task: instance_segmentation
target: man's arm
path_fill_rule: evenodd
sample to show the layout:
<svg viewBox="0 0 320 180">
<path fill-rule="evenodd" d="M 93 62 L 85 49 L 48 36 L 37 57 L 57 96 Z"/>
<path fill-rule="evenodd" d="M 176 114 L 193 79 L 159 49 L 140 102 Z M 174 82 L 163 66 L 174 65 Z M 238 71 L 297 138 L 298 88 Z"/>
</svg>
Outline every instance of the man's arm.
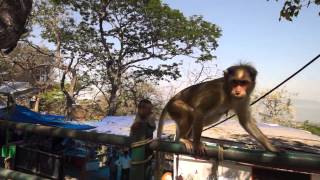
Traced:
<svg viewBox="0 0 320 180">
<path fill-rule="evenodd" d="M 154 129 L 156 129 L 156 122 L 155 124 L 156 118 L 153 116 L 149 116 L 148 121 L 147 121 L 149 126 Z"/>
</svg>

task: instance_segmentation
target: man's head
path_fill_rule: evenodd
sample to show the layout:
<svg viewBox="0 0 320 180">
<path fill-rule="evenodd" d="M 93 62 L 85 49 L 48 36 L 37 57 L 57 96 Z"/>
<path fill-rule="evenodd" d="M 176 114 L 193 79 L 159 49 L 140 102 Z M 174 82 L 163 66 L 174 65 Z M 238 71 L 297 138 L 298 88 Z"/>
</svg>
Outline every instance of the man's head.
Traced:
<svg viewBox="0 0 320 180">
<path fill-rule="evenodd" d="M 138 105 L 138 115 L 142 118 L 146 118 L 152 114 L 152 109 L 153 107 L 151 101 L 147 100 L 148 99 L 144 99 L 140 101 Z"/>
</svg>

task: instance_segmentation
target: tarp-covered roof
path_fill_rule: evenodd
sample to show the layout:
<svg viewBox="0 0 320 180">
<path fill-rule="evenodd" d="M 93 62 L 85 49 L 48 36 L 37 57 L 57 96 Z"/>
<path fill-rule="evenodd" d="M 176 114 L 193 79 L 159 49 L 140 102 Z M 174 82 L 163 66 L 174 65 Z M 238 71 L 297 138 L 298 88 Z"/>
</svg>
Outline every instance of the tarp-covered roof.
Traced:
<svg viewBox="0 0 320 180">
<path fill-rule="evenodd" d="M 23 94 L 34 91 L 36 89 L 32 87 L 31 86 L 28 82 L 5 82 L 1 84 L 0 89 L 0 94 L 8 95 L 12 95 L 15 96 Z"/>
<path fill-rule="evenodd" d="M 124 135 L 129 136 L 130 128 L 131 124 L 133 123 L 134 117 L 135 116 L 108 116 L 98 121 L 87 121 L 86 123 L 96 127 L 95 129 L 89 130 L 92 131 L 96 131 L 94 132 L 113 134 L 120 135 Z"/>
<path fill-rule="evenodd" d="M 2 119 L 15 122 L 21 122 L 26 123 L 39 124 L 48 126 L 64 128 L 78 130 L 86 130 L 95 128 L 96 127 L 85 124 L 82 124 L 74 122 L 68 122 L 64 121 L 64 116 L 52 115 L 47 115 L 41 114 L 34 112 L 27 108 L 23 106 L 18 105 L 14 105 L 16 106 L 8 109 L 6 108 L 0 109 L 0 119 Z"/>
</svg>

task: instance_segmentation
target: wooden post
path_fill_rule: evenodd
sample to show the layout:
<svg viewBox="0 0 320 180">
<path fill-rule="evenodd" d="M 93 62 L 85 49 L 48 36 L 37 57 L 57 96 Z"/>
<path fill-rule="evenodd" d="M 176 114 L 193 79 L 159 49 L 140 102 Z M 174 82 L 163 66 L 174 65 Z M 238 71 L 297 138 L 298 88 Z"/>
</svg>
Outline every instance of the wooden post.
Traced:
<svg viewBox="0 0 320 180">
<path fill-rule="evenodd" d="M 147 148 L 146 145 L 140 145 L 142 146 L 132 147 L 132 158 L 130 172 L 130 180 L 144 180 L 146 179 L 145 174 L 145 163 L 140 163 L 138 162 L 142 162 L 146 159 L 145 150 Z M 146 133 L 147 123 L 145 122 L 139 122 L 139 126 L 133 130 L 131 128 L 131 137 L 133 145 L 136 142 L 142 141 L 146 139 Z"/>
</svg>

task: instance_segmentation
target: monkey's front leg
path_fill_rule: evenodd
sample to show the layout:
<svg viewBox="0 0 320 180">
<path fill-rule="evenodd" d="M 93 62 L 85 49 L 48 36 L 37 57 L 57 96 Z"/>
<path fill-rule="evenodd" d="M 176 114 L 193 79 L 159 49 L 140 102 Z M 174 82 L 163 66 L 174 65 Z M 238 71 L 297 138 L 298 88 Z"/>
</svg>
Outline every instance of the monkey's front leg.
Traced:
<svg viewBox="0 0 320 180">
<path fill-rule="evenodd" d="M 245 130 L 252 136 L 261 144 L 263 145 L 266 150 L 273 152 L 279 152 L 279 150 L 272 145 L 269 141 L 269 140 L 261 131 L 257 126 L 252 118 L 252 117 L 248 108 L 239 109 L 237 112 L 237 113 L 240 123 Z"/>
<path fill-rule="evenodd" d="M 270 143 L 268 138 L 260 131 L 254 122 L 250 121 L 247 121 L 243 126 L 247 131 L 247 132 L 255 138 L 258 142 L 264 146 L 264 148 L 271 152 L 280 152 L 280 150 L 276 148 Z"/>
<path fill-rule="evenodd" d="M 193 127 L 192 131 L 193 135 L 193 150 L 196 155 L 202 155 L 206 154 L 206 150 L 205 145 L 200 141 L 203 128 L 203 116 L 201 112 L 199 112 L 195 111 L 193 115 L 194 115 L 193 122 Z"/>
</svg>

